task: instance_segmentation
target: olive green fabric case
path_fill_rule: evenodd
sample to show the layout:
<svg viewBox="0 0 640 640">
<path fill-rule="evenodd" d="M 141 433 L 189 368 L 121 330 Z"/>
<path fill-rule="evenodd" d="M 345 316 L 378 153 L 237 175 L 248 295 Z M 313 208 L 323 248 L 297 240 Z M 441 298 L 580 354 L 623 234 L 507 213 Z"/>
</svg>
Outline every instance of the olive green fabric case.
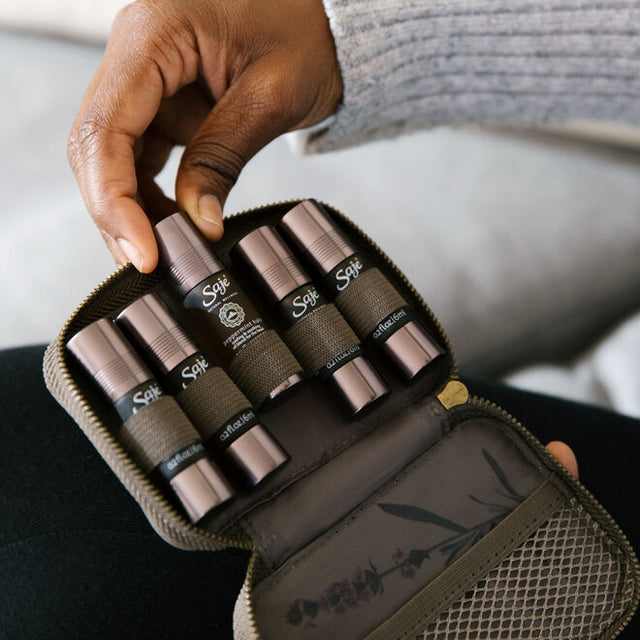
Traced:
<svg viewBox="0 0 640 640">
<path fill-rule="evenodd" d="M 569 475 L 526 429 L 495 404 L 469 396 L 458 378 L 452 351 L 443 329 L 415 290 L 379 247 L 337 210 L 325 207 L 359 251 L 389 279 L 415 312 L 419 321 L 447 350 L 416 383 L 406 386 L 380 354 L 366 352 L 391 387 L 391 396 L 368 415 L 352 423 L 345 418 L 325 386 L 315 379 L 307 380 L 297 394 L 260 417 L 290 455 L 292 460 L 251 491 L 242 492 L 202 526 L 193 526 L 162 491 L 154 486 L 110 433 L 114 413 L 64 349 L 69 338 L 92 321 L 114 313 L 143 293 L 156 289 L 166 294 L 161 274 L 141 275 L 129 266 L 121 269 L 95 289 L 73 314 L 46 352 L 43 371 L 49 390 L 76 421 L 143 510 L 155 530 L 170 544 L 185 549 L 215 550 L 233 546 L 254 550 L 234 615 L 235 637 L 242 640 L 398 639 L 553 638 L 582 639 L 615 638 L 634 613 L 640 592 L 640 574 L 636 557 L 622 531 L 582 485 Z M 215 248 L 248 293 L 256 291 L 229 257 L 230 248 L 244 234 L 262 224 L 275 224 L 298 200 L 245 212 L 227 219 L 224 239 Z M 275 320 L 256 294 L 254 301 L 274 327 Z M 206 348 L 208 336 L 196 327 L 189 327 Z"/>
</svg>

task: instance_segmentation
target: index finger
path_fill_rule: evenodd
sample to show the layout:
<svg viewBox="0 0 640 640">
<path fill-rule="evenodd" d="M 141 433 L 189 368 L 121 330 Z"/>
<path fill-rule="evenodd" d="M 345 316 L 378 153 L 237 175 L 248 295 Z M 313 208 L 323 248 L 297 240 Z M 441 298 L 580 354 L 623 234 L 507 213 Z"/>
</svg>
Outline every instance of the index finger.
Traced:
<svg viewBox="0 0 640 640">
<path fill-rule="evenodd" d="M 157 264 L 158 252 L 151 224 L 137 200 L 137 184 L 135 167 L 134 144 L 147 128 L 156 114 L 162 98 L 177 90 L 184 71 L 180 56 L 163 55 L 160 62 L 153 59 L 155 49 L 142 39 L 133 38 L 140 27 L 139 21 L 126 17 L 137 5 L 133 5 L 115 22 L 113 34 L 103 60 L 85 96 L 69 137 L 68 155 L 87 208 L 94 221 L 109 244 L 117 243 L 118 247 L 141 272 L 151 272 Z M 148 24 L 144 30 L 152 38 L 153 26 Z"/>
</svg>

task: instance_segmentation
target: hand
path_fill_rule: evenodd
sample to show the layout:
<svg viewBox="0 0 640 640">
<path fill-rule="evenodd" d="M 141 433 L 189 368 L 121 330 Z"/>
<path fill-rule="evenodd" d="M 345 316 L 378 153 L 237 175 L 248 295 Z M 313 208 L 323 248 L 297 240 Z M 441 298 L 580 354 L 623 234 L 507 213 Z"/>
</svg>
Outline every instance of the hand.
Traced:
<svg viewBox="0 0 640 640">
<path fill-rule="evenodd" d="M 151 224 L 179 208 L 186 211 L 202 232 L 213 241 L 222 236 L 222 205 L 245 163 L 268 142 L 285 132 L 319 123 L 335 111 L 343 90 L 331 33 L 321 0 L 141 0 L 124 8 L 118 15 L 102 61 L 84 97 L 69 138 L 68 157 L 88 209 L 117 262 L 131 261 L 140 271 L 151 272 L 159 259 Z M 154 181 L 174 145 L 186 145 L 176 180 L 176 203 L 165 196 Z"/>
</svg>

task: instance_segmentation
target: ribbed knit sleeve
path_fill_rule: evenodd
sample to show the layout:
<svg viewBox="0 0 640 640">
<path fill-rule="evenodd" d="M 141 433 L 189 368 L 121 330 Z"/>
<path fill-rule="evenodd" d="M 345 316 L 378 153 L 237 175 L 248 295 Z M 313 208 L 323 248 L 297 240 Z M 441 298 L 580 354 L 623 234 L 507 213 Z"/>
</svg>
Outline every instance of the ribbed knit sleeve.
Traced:
<svg viewBox="0 0 640 640">
<path fill-rule="evenodd" d="M 640 0 L 324 0 L 344 81 L 344 99 L 329 127 L 310 135 L 308 150 L 326 150 L 339 148 L 424 127 L 475 122 L 504 124 L 558 122 L 581 119 L 640 125 Z"/>
</svg>

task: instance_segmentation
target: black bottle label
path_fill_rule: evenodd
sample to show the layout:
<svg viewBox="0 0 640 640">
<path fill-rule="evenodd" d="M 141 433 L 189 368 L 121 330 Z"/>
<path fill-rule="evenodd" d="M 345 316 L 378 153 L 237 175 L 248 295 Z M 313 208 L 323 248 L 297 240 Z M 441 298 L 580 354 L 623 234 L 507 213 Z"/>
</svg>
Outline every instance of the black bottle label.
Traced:
<svg viewBox="0 0 640 640">
<path fill-rule="evenodd" d="M 371 266 L 360 254 L 354 253 L 334 267 L 331 271 L 322 278 L 323 287 L 329 294 L 332 298 L 348 287 L 350 283 Z"/>
<path fill-rule="evenodd" d="M 118 400 L 114 405 L 123 422 L 152 402 L 164 395 L 163 391 L 155 379 L 151 379 L 136 386 Z"/>
<path fill-rule="evenodd" d="M 186 388 L 209 369 L 210 365 L 203 352 L 198 351 L 188 357 L 168 373 L 164 378 L 164 383 L 167 390 L 171 395 L 175 395 Z"/>
<path fill-rule="evenodd" d="M 360 345 L 356 345 L 351 347 L 328 362 L 319 369 L 317 373 L 320 380 L 326 380 L 338 369 L 350 361 L 364 354 Z"/>
<path fill-rule="evenodd" d="M 326 304 L 327 300 L 313 284 L 306 284 L 296 289 L 280 301 L 279 306 L 280 321 L 284 328 L 289 328 L 295 324 L 307 315 Z"/>
<path fill-rule="evenodd" d="M 267 330 L 262 318 L 231 276 L 224 270 L 210 276 L 198 284 L 188 293 L 183 302 L 185 308 L 195 310 L 200 314 L 204 314 L 208 320 L 208 326 L 213 332 L 227 365 L 234 357 L 236 352 L 257 336 Z"/>
<path fill-rule="evenodd" d="M 246 408 L 235 414 L 225 421 L 223 425 L 217 429 L 215 433 L 208 439 L 207 444 L 211 445 L 217 451 L 223 451 L 242 435 L 260 422 L 251 408 Z"/>
<path fill-rule="evenodd" d="M 165 480 L 169 481 L 179 473 L 200 459 L 207 457 L 207 453 L 203 443 L 199 440 L 195 440 L 181 447 L 167 456 L 159 462 L 155 469 Z"/>
<path fill-rule="evenodd" d="M 394 311 L 378 323 L 369 336 L 372 343 L 379 344 L 384 342 L 394 333 L 413 319 L 413 315 L 410 309 L 405 306 Z"/>
</svg>

